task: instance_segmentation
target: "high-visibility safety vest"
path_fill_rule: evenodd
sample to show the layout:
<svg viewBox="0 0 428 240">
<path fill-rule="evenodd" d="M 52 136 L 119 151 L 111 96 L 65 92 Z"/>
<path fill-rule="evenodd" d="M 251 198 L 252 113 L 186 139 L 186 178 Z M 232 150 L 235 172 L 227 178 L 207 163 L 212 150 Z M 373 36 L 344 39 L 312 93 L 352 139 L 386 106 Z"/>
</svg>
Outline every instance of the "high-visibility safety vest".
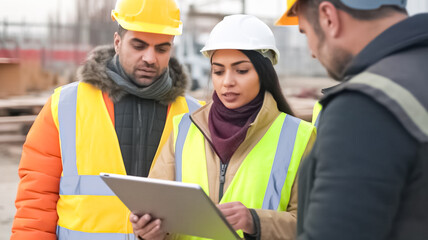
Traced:
<svg viewBox="0 0 428 240">
<path fill-rule="evenodd" d="M 311 124 L 281 112 L 266 133 L 245 158 L 219 203 L 239 201 L 248 208 L 286 211 L 289 202 L 291 190 L 302 157 L 314 128 Z M 188 113 L 174 117 L 174 127 L 176 175 L 176 181 L 199 184 L 208 196 L 209 194 L 208 173 L 204 140 L 204 136 L 191 121 Z M 203 239 L 189 236 L 180 236 L 179 239 Z M 242 236 L 242 231 L 237 232 Z"/>
<path fill-rule="evenodd" d="M 317 101 L 314 106 L 313 111 L 312 120 L 312 124 L 317 128 L 319 123 L 319 119 L 322 108 L 322 105 Z"/>
<path fill-rule="evenodd" d="M 129 218 L 130 212 L 101 179 L 98 175 L 102 172 L 126 175 L 125 169 L 118 140 L 115 129 L 105 104 L 101 90 L 87 83 L 77 82 L 56 89 L 52 97 L 52 114 L 59 133 L 63 169 L 60 182 L 60 191 L 57 206 L 58 219 L 57 230 L 57 238 L 61 240 L 68 239 L 91 240 L 120 240 L 135 239 Z M 172 128 L 172 119 L 174 115 L 195 110 L 200 107 L 199 103 L 191 97 L 178 97 L 175 102 L 171 104 L 162 138 L 167 138 L 171 132 L 167 130 Z"/>
</svg>

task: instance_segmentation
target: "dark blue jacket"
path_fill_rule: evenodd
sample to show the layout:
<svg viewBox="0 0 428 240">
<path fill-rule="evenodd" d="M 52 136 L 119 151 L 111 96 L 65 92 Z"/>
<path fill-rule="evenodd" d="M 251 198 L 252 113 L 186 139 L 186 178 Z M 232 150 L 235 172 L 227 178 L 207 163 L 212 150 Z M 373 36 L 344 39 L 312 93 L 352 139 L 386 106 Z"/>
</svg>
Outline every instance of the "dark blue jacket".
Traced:
<svg viewBox="0 0 428 240">
<path fill-rule="evenodd" d="M 428 234 L 428 14 L 421 14 L 409 18 L 389 28 L 370 43 L 354 59 L 346 71 L 344 77 L 345 82 L 330 90 L 322 100 L 323 110 L 320 116 L 317 139 L 312 152 L 301 164 L 299 183 L 298 218 L 298 240 L 316 239 L 327 240 L 427 240 Z"/>
</svg>

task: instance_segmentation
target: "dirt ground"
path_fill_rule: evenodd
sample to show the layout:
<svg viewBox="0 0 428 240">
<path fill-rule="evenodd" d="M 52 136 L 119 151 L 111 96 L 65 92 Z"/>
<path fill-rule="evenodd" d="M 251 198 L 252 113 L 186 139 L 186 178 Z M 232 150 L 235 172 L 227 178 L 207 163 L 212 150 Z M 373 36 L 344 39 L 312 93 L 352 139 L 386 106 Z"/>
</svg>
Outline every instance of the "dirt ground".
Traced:
<svg viewBox="0 0 428 240">
<path fill-rule="evenodd" d="M 0 228 L 0 239 L 9 239 L 10 237 L 12 224 L 15 212 L 14 200 L 15 200 L 18 183 L 19 180 L 17 171 L 22 148 L 22 144 L 0 144 Z M 281 83 L 283 90 L 290 105 L 297 116 L 306 120 L 310 120 L 312 112 L 312 108 L 316 101 L 321 95 L 320 89 L 337 84 L 333 81 L 325 78 L 285 78 Z M 191 94 L 198 99 L 209 99 L 211 96 L 211 92 L 206 90 L 199 90 Z"/>
</svg>

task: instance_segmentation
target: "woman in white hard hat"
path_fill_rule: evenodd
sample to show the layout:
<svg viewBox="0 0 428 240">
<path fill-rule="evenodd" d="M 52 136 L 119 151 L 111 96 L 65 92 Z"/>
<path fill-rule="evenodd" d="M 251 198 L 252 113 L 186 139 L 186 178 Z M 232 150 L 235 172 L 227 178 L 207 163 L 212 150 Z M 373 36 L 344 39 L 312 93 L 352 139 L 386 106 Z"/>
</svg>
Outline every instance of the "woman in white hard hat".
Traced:
<svg viewBox="0 0 428 240">
<path fill-rule="evenodd" d="M 234 15 L 226 17 L 214 27 L 205 46 L 201 52 L 210 59 L 212 69 L 211 73 L 214 89 L 212 101 L 193 113 L 176 116 L 174 120 L 174 130 L 148 177 L 196 183 L 201 185 L 213 202 L 217 203 L 219 208 L 229 222 L 239 234 L 247 239 L 294 239 L 296 230 L 297 198 L 296 174 L 302 157 L 315 136 L 314 129 L 310 124 L 290 115 L 291 111 L 281 91 L 277 75 L 273 66 L 280 59 L 273 34 L 269 27 L 254 16 L 244 15 Z M 160 220 L 154 220 L 147 214 L 140 218 L 131 214 L 135 234 L 144 239 L 162 239 L 166 236 L 162 229 Z M 167 237 L 182 239 L 197 239 L 199 238 L 172 234 Z"/>
</svg>

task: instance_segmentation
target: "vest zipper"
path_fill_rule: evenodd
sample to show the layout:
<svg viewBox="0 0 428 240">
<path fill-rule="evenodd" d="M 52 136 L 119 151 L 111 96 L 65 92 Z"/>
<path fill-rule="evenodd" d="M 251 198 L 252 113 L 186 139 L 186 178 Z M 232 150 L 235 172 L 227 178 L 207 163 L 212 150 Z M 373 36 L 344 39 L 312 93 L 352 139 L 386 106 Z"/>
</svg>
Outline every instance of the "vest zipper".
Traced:
<svg viewBox="0 0 428 240">
<path fill-rule="evenodd" d="M 223 196 L 224 189 L 225 177 L 226 172 L 228 165 L 228 163 L 224 164 L 220 161 L 220 179 L 219 196 L 219 202 L 220 202 Z"/>
<path fill-rule="evenodd" d="M 221 158 L 220 161 L 220 177 L 219 196 L 219 202 L 220 202 L 223 196 L 225 179 L 225 176 L 228 165 L 228 163 L 224 164 L 221 162 Z M 203 135 L 208 142 L 211 146 L 213 150 L 217 155 L 218 156 L 220 156 L 217 152 L 213 146 L 212 142 L 210 140 L 205 134 L 202 130 L 193 120 L 190 114 L 189 117 L 190 119 Z"/>
</svg>

